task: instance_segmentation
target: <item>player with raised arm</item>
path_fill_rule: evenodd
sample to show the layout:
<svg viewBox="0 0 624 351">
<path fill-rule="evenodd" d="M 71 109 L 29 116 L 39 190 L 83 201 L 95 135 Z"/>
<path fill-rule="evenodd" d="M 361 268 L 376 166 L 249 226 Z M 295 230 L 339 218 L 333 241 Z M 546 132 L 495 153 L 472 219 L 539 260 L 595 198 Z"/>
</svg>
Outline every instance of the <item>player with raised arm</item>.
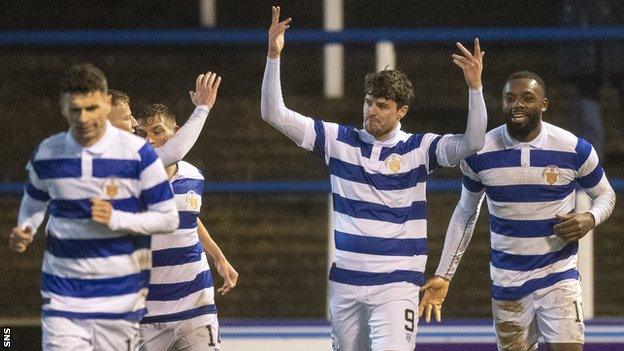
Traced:
<svg viewBox="0 0 624 351">
<path fill-rule="evenodd" d="M 261 106 L 262 118 L 303 148 L 318 154 L 329 167 L 332 190 L 335 253 L 329 277 L 329 293 L 333 346 L 334 350 L 414 350 L 419 286 L 425 281 L 423 276 L 426 260 L 426 210 L 425 187 L 427 176 L 438 167 L 453 167 L 463 158 L 481 149 L 487 124 L 487 118 L 481 83 L 483 53 L 476 39 L 473 54 L 457 42 L 461 55 L 453 54 L 453 62 L 462 69 L 469 88 L 469 109 L 466 133 L 456 135 L 412 134 L 402 131 L 400 121 L 407 114 L 413 94 L 411 82 L 401 71 L 389 70 L 368 74 L 365 79 L 365 95 L 363 105 L 363 130 L 313 119 L 286 108 L 283 101 L 280 83 L 280 57 L 284 44 L 284 34 L 290 23 L 290 18 L 280 22 L 280 7 L 273 7 L 268 42 L 268 56 L 263 80 Z"/>
<path fill-rule="evenodd" d="M 166 168 L 173 190 L 180 218 L 179 228 L 172 234 L 153 236 L 152 247 L 152 259 L 153 265 L 146 305 L 148 311 L 141 323 L 141 333 L 144 343 L 141 349 L 146 351 L 173 350 L 219 350 L 219 333 L 217 311 L 214 301 L 214 289 L 209 266 L 204 250 L 208 253 L 219 273 L 224 279 L 224 285 L 217 291 L 224 295 L 237 285 L 238 274 L 231 266 L 198 217 L 201 207 L 204 188 L 204 179 L 200 171 L 188 162 L 180 161 Z M 175 117 L 164 104 L 152 104 L 142 109 L 138 115 L 137 133 L 158 149 L 166 144 L 179 130 Z"/>
<path fill-rule="evenodd" d="M 221 82 L 221 77 L 211 71 L 207 73 L 199 75 L 196 80 L 196 91 L 189 91 L 190 99 L 196 107 L 191 115 L 180 129 L 167 143 L 156 149 L 157 154 L 165 166 L 169 166 L 183 159 L 193 146 L 197 140 L 205 123 L 206 119 L 216 100 L 217 93 Z M 123 92 L 111 89 L 112 103 L 111 111 L 108 116 L 109 121 L 115 126 L 119 128 L 133 133 L 137 123 L 132 114 L 130 107 L 130 100 L 127 94 Z"/>
<path fill-rule="evenodd" d="M 542 121 L 542 116 L 548 106 L 543 79 L 531 72 L 521 71 L 513 74 L 508 78 L 503 90 L 503 108 L 507 123 L 487 133 L 484 149 L 460 162 L 463 173 L 463 187 L 461 197 L 450 221 L 440 262 L 435 276 L 423 286 L 424 294 L 419 307 L 419 314 L 425 313 L 428 322 L 432 311 L 439 322 L 441 315 L 441 306 L 447 294 L 449 283 L 472 236 L 482 200 L 485 194 L 490 215 L 490 240 L 491 244 L 490 269 L 492 282 L 492 307 L 497 343 L 500 350 L 530 350 L 537 347 L 538 337 L 542 336 L 550 351 L 574 351 L 583 349 L 584 335 L 581 290 L 577 268 L 578 240 L 609 217 L 615 205 L 615 195 L 600 164 L 596 153 L 591 144 L 558 127 Z M 593 198 L 593 206 L 586 213 L 574 213 L 577 183 Z"/>
<path fill-rule="evenodd" d="M 42 325 L 42 346 L 44 350 L 134 350 L 138 347 L 139 321 L 144 316 L 150 266 L 150 236 L 142 234 L 169 232 L 177 228 L 179 221 L 172 191 L 164 167 L 151 146 L 142 139 L 113 127 L 106 118 L 110 110 L 110 97 L 105 76 L 99 69 L 89 64 L 70 66 L 61 79 L 61 112 L 68 122 L 70 130 L 49 137 L 39 144 L 27 166 L 29 178 L 19 211 L 18 225 L 11 231 L 9 245 L 14 251 L 23 252 L 31 242 L 47 211 L 49 215 L 46 231 L 46 250 L 44 255 L 41 280 L 41 293 L 43 298 Z"/>
</svg>

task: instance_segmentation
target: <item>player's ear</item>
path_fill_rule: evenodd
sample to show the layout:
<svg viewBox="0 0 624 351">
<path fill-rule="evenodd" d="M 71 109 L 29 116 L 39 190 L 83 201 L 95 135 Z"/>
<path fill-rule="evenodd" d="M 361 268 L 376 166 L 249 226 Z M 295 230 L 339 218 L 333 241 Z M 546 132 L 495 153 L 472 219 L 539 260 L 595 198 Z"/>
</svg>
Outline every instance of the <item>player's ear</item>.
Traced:
<svg viewBox="0 0 624 351">
<path fill-rule="evenodd" d="M 541 112 L 545 112 L 548 108 L 549 104 L 549 102 L 547 98 L 544 98 L 542 104 Z"/>
<path fill-rule="evenodd" d="M 405 105 L 400 108 L 399 108 L 397 112 L 399 119 L 399 120 L 405 117 L 409 109 L 409 106 Z"/>
</svg>

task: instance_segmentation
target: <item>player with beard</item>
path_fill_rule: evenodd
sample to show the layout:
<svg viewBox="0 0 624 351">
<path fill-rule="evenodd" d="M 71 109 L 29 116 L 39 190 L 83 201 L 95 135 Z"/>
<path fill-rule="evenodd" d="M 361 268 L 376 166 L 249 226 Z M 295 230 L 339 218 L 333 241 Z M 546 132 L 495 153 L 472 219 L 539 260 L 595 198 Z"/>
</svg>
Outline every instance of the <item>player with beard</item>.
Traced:
<svg viewBox="0 0 624 351">
<path fill-rule="evenodd" d="M 460 162 L 464 174 L 462 195 L 450 221 L 440 262 L 435 275 L 422 287 L 425 293 L 419 306 L 419 315 L 426 314 L 426 321 L 430 320 L 432 309 L 437 320 L 441 319 L 441 306 L 447 294 L 450 281 L 471 238 L 485 192 L 490 216 L 491 247 L 490 264 L 492 286 L 492 311 L 499 350 L 532 350 L 537 347 L 538 336 L 542 336 L 550 351 L 567 351 L 582 350 L 584 341 L 584 328 L 580 282 L 577 267 L 578 240 L 609 217 L 615 205 L 615 195 L 600 164 L 595 150 L 587 141 L 541 120 L 548 106 L 543 79 L 531 72 L 521 71 L 513 74 L 507 79 L 503 92 L 503 107 L 507 123 L 487 133 L 484 149 Z M 573 214 L 577 184 L 581 186 L 594 201 L 588 212 Z"/>
</svg>

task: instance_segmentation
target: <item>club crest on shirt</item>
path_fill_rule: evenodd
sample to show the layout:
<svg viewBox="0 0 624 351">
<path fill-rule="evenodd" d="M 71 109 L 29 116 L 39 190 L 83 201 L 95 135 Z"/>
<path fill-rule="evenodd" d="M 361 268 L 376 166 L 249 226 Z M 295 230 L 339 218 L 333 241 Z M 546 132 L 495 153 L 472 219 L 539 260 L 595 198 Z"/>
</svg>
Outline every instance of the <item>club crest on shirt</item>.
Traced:
<svg viewBox="0 0 624 351">
<path fill-rule="evenodd" d="M 193 191 L 189 191 L 185 199 L 186 204 L 188 205 L 191 210 L 195 211 L 199 211 L 201 202 L 201 199 L 199 195 Z"/>
<path fill-rule="evenodd" d="M 547 182 L 551 185 L 553 185 L 557 181 L 560 174 L 560 171 L 558 167 L 554 165 L 549 165 L 543 170 L 542 175 Z"/>
<path fill-rule="evenodd" d="M 398 173 L 400 170 L 402 166 L 403 161 L 401 156 L 397 154 L 393 153 L 387 157 L 385 161 L 385 165 L 388 169 L 394 173 Z"/>
<path fill-rule="evenodd" d="M 108 179 L 104 182 L 103 189 L 104 193 L 107 197 L 112 198 L 116 197 L 119 191 L 119 186 L 116 180 L 114 179 Z"/>
</svg>

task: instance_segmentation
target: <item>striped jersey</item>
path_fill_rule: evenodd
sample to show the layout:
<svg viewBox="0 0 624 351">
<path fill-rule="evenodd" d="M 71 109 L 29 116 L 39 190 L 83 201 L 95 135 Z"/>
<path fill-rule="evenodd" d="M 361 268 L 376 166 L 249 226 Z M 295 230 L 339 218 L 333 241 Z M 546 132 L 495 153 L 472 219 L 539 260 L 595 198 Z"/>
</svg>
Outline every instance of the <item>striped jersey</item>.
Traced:
<svg viewBox="0 0 624 351">
<path fill-rule="evenodd" d="M 485 191 L 489 213 L 491 244 L 490 270 L 493 283 L 492 298 L 499 300 L 514 300 L 565 279 L 579 279 L 577 268 L 578 241 L 567 243 L 554 234 L 553 225 L 557 224 L 556 214 L 564 214 L 574 211 L 577 185 L 588 190 L 595 187 L 605 175 L 596 153 L 588 142 L 556 126 L 542 122 L 540 134 L 532 141 L 520 143 L 510 136 L 505 125 L 499 127 L 487 133 L 484 148 L 478 153 L 468 157 L 461 163 L 464 187 L 471 192 Z"/>
<path fill-rule="evenodd" d="M 214 289 L 210 269 L 205 252 L 198 236 L 197 221 L 201 207 L 204 188 L 204 178 L 198 169 L 186 162 L 179 161 L 177 173 L 172 177 L 171 182 L 180 219 L 179 227 L 175 232 L 170 234 L 154 235 L 152 239 L 152 260 L 153 266 L 150 279 L 147 307 L 148 311 L 141 323 L 159 323 L 186 320 L 208 314 L 213 314 L 217 312 L 214 302 Z"/>
<path fill-rule="evenodd" d="M 437 167 L 436 148 L 441 137 L 435 134 L 409 134 L 400 130 L 400 124 L 385 141 L 379 141 L 364 130 L 321 121 L 314 121 L 314 131 L 308 131 L 302 147 L 311 150 L 322 158 L 329 167 L 333 205 L 333 222 L 335 251 L 329 279 L 336 282 L 354 285 L 378 285 L 403 281 L 421 285 L 424 281 L 424 273 L 427 257 L 427 225 L 426 182 L 428 175 Z"/>
<path fill-rule="evenodd" d="M 27 196 L 41 202 L 47 202 L 49 217 L 46 229 L 46 248 L 43 261 L 41 281 L 41 293 L 44 300 L 43 317 L 57 316 L 71 318 L 140 320 L 145 312 L 144 302 L 146 296 L 151 263 L 150 250 L 150 236 L 125 233 L 111 230 L 108 226 L 95 222 L 91 218 L 91 197 L 109 200 L 115 210 L 136 213 L 147 209 L 170 208 L 173 204 L 173 195 L 163 166 L 152 147 L 140 138 L 113 127 L 107 122 L 106 133 L 91 147 L 81 147 L 68 132 L 59 133 L 44 140 L 38 147 L 28 165 L 29 179 L 25 189 Z"/>
</svg>

